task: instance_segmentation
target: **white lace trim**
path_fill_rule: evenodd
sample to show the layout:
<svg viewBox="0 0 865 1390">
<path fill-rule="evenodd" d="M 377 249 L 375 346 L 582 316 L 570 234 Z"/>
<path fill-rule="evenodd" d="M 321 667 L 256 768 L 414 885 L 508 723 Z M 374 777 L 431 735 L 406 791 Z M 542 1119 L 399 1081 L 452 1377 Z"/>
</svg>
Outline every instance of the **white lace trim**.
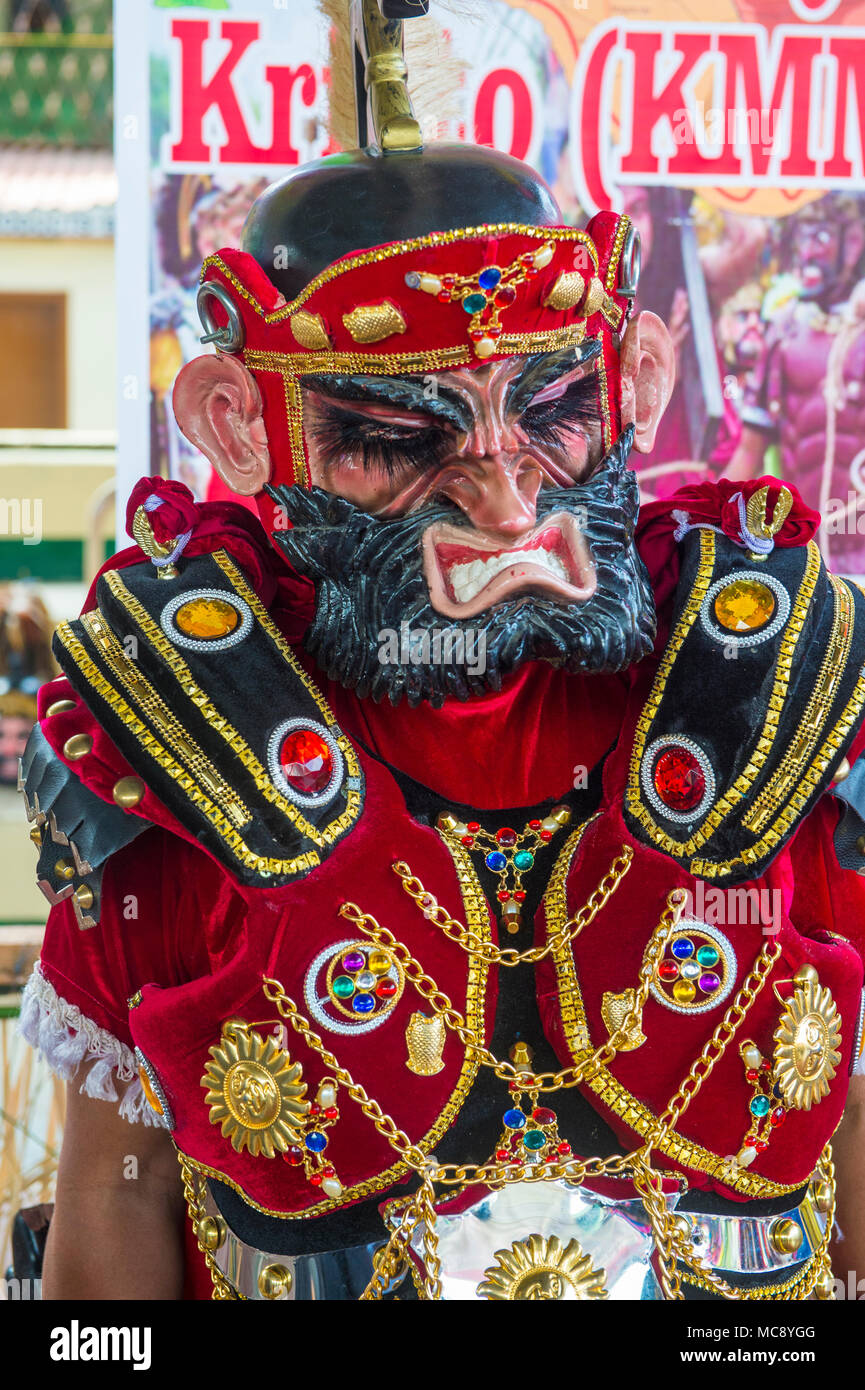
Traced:
<svg viewBox="0 0 865 1390">
<path fill-rule="evenodd" d="M 37 963 L 23 992 L 18 1028 L 23 1037 L 34 1047 L 60 1079 L 69 1082 L 77 1077 L 83 1064 L 90 1062 L 79 1091 L 93 1098 L 119 1103 L 119 1114 L 132 1123 L 141 1122 L 147 1125 L 158 1125 L 160 1121 L 146 1100 L 139 1076 L 135 1055 L 129 1047 L 81 1013 L 79 1009 L 58 995 Z M 122 1095 L 118 1095 L 115 1080 L 122 1083 Z"/>
</svg>

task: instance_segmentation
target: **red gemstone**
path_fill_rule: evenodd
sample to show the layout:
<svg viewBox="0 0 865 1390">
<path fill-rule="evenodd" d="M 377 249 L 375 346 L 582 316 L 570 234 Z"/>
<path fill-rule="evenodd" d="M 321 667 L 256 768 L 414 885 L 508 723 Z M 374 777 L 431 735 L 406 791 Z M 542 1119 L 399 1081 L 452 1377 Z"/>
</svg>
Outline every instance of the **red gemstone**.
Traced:
<svg viewBox="0 0 865 1390">
<path fill-rule="evenodd" d="M 323 1176 L 328 1177 L 335 1176 L 335 1169 L 332 1165 L 328 1165 L 323 1168 L 322 1172 Z"/>
<path fill-rule="evenodd" d="M 291 1146 L 285 1152 L 283 1156 L 284 1160 L 291 1166 L 297 1166 L 303 1163 L 303 1156 L 299 1147 Z"/>
<path fill-rule="evenodd" d="M 499 890 L 497 893 L 497 897 L 498 901 L 502 902 L 506 902 L 510 900 L 511 896 L 510 892 L 506 890 Z"/>
<path fill-rule="evenodd" d="M 529 828 L 536 830 L 540 828 L 541 824 L 541 820 L 533 820 L 529 822 Z"/>
<path fill-rule="evenodd" d="M 763 1071 L 767 1071 L 771 1070 L 772 1064 L 769 1060 L 764 1060 L 761 1064 L 761 1068 Z"/>
<path fill-rule="evenodd" d="M 478 832 L 481 828 L 480 823 L 472 821 L 467 823 L 467 829 L 470 833 L 474 834 Z"/>
<path fill-rule="evenodd" d="M 502 330 L 501 326 L 492 324 L 488 326 L 487 336 L 493 339 L 496 339 L 501 336 Z"/>
<path fill-rule="evenodd" d="M 704 797 L 706 786 L 705 776 L 696 757 L 685 746 L 673 745 L 663 751 L 655 764 L 653 778 L 655 789 L 662 802 L 675 811 L 688 811 L 694 809 Z"/>
<path fill-rule="evenodd" d="M 552 836 L 552 832 L 545 830 L 541 830 L 539 833 L 539 838 L 543 841 L 547 842 L 551 840 Z"/>
<path fill-rule="evenodd" d="M 450 302 L 451 296 L 449 291 L 444 289 L 438 293 L 437 298 L 440 302 L 446 303 Z"/>
<path fill-rule="evenodd" d="M 496 304 L 505 306 L 513 303 L 516 297 L 516 289 L 509 285 L 499 287 L 494 298 Z"/>
<path fill-rule="evenodd" d="M 461 837 L 461 843 L 464 847 L 468 848 L 472 848 L 474 844 L 474 838 L 470 834 L 465 836 Z"/>
<path fill-rule="evenodd" d="M 770 1124 L 773 1127 L 778 1127 L 784 1123 L 786 1119 L 786 1112 L 780 1108 L 772 1112 L 769 1118 Z"/>
<path fill-rule="evenodd" d="M 285 736 L 279 751 L 279 759 L 284 776 L 291 787 L 299 792 L 310 795 L 318 794 L 328 786 L 333 773 L 333 756 L 327 743 L 315 730 L 295 729 Z"/>
<path fill-rule="evenodd" d="M 514 898 L 519 902 L 525 901 L 526 894 L 524 890 L 515 890 L 514 894 Z"/>
<path fill-rule="evenodd" d="M 672 981 L 679 978 L 679 967 L 677 962 L 669 960 L 664 960 L 659 965 L 657 971 L 658 977 L 664 981 Z"/>
<path fill-rule="evenodd" d="M 571 1145 L 566 1142 L 562 1142 L 557 1147 L 557 1151 L 559 1154 L 566 1155 L 571 1153 Z"/>
<path fill-rule="evenodd" d="M 746 1079 L 750 1082 L 756 1082 L 759 1078 L 759 1071 L 752 1069 L 748 1069 L 746 1072 Z"/>
<path fill-rule="evenodd" d="M 505 1149 L 497 1149 L 495 1155 L 496 1159 L 500 1161 L 504 1161 L 508 1159 L 510 1155 L 509 1151 Z"/>
<path fill-rule="evenodd" d="M 470 328 L 468 331 L 469 338 L 473 341 L 478 342 L 487 335 L 485 329 L 481 328 Z"/>
<path fill-rule="evenodd" d="M 337 1119 L 339 1115 L 339 1111 L 337 1107 L 327 1107 L 324 1112 L 325 1118 L 334 1120 Z"/>
<path fill-rule="evenodd" d="M 496 832 L 495 838 L 498 844 L 506 848 L 514 847 L 518 838 L 516 833 L 512 828 L 504 827 Z"/>
<path fill-rule="evenodd" d="M 316 1103 L 311 1103 L 309 1111 L 310 1116 L 317 1116 L 320 1112 L 320 1106 Z"/>
<path fill-rule="evenodd" d="M 541 1107 L 533 1110 L 532 1114 L 532 1118 L 538 1125 L 547 1126 L 555 1123 L 556 1117 L 555 1112 L 546 1108 Z"/>
<path fill-rule="evenodd" d="M 323 1178 L 323 1173 L 319 1172 L 312 1172 L 309 1177 L 309 1181 L 312 1185 L 319 1186 L 321 1185 Z"/>
<path fill-rule="evenodd" d="M 386 999 L 394 996 L 397 991 L 397 983 L 389 977 L 385 977 L 376 985 L 375 993 L 378 998 Z"/>
<path fill-rule="evenodd" d="M 763 1140 L 757 1140 L 754 1145 L 754 1146 L 758 1153 L 765 1151 L 768 1147 L 768 1142 Z"/>
</svg>

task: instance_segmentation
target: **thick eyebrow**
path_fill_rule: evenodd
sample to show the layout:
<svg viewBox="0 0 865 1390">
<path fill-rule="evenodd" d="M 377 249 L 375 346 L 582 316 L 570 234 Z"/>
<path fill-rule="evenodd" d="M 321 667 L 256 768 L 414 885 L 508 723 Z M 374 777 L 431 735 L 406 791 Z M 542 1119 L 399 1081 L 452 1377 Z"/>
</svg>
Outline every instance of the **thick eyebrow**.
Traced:
<svg viewBox="0 0 865 1390">
<path fill-rule="evenodd" d="M 429 377 L 374 376 L 330 374 L 310 374 L 300 377 L 302 386 L 330 397 L 353 402 L 382 402 L 406 407 L 445 420 L 461 431 L 470 430 L 472 423 L 470 407 L 457 393 L 437 384 L 435 393 L 428 390 Z"/>
<path fill-rule="evenodd" d="M 532 398 L 543 388 L 561 376 L 579 366 L 593 363 L 601 353 L 601 341 L 595 337 L 584 342 L 577 349 L 567 348 L 558 352 L 532 355 L 526 361 L 521 370 L 509 386 L 506 401 L 507 409 L 512 412 L 522 412 L 530 403 Z"/>
</svg>

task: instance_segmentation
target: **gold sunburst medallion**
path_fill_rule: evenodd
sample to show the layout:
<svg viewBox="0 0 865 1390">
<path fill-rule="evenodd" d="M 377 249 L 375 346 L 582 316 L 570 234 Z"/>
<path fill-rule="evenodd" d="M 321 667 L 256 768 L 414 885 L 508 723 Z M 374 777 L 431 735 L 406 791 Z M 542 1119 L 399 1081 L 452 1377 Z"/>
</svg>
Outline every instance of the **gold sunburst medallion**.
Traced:
<svg viewBox="0 0 865 1390">
<path fill-rule="evenodd" d="M 547 1238 L 534 1234 L 525 1239 L 495 1253 L 496 1264 L 485 1270 L 485 1281 L 478 1286 L 477 1293 L 481 1298 L 497 1301 L 570 1301 L 608 1298 L 604 1270 L 596 1268 L 577 1240 L 573 1238 L 564 1248 L 556 1235 Z"/>
<path fill-rule="evenodd" d="M 816 979 L 807 979 L 799 984 L 788 1002 L 774 1035 L 775 1080 L 786 1103 L 793 1108 L 806 1111 L 827 1096 L 841 1056 L 839 1049 L 841 1018 L 829 989 L 820 985 Z"/>
<path fill-rule="evenodd" d="M 305 1118 L 311 1106 L 304 1098 L 307 1088 L 302 1079 L 302 1069 L 271 1037 L 263 1038 L 253 1030 L 233 1022 L 224 1026 L 220 1043 L 212 1047 L 201 1085 L 207 1088 L 205 1100 L 210 1110 L 210 1123 L 221 1125 L 222 1135 L 230 1140 L 235 1150 L 241 1153 L 245 1147 L 251 1155 L 271 1158 L 301 1141 Z"/>
</svg>

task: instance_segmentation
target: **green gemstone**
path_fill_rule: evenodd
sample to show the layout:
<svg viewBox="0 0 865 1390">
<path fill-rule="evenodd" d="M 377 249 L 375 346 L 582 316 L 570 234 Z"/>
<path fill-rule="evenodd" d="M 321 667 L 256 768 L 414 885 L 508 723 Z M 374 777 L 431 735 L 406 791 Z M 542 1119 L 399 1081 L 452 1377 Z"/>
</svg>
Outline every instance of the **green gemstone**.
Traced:
<svg viewBox="0 0 865 1390">
<path fill-rule="evenodd" d="M 462 306 L 467 313 L 474 314 L 482 310 L 486 305 L 486 296 L 481 293 L 472 293 L 465 297 L 462 302 Z"/>
<path fill-rule="evenodd" d="M 523 1137 L 523 1145 L 530 1150 L 540 1150 L 546 1144 L 547 1139 L 543 1132 L 539 1130 L 530 1130 Z"/>
<path fill-rule="evenodd" d="M 353 980 L 346 975 L 340 975 L 333 980 L 332 985 L 332 989 L 335 996 L 342 999 L 350 997 L 354 993 L 355 985 Z"/>
<path fill-rule="evenodd" d="M 513 862 L 516 869 L 523 871 L 530 870 L 534 863 L 534 856 L 532 852 L 525 850 L 521 850 L 516 853 L 513 858 Z"/>
<path fill-rule="evenodd" d="M 770 1106 L 770 1101 L 765 1095 L 757 1095 L 752 1100 L 749 1107 L 752 1114 L 761 1117 L 768 1113 Z"/>
<path fill-rule="evenodd" d="M 719 958 L 719 953 L 715 947 L 706 945 L 699 948 L 696 957 L 699 964 L 704 967 L 710 967 L 715 965 Z"/>
</svg>

